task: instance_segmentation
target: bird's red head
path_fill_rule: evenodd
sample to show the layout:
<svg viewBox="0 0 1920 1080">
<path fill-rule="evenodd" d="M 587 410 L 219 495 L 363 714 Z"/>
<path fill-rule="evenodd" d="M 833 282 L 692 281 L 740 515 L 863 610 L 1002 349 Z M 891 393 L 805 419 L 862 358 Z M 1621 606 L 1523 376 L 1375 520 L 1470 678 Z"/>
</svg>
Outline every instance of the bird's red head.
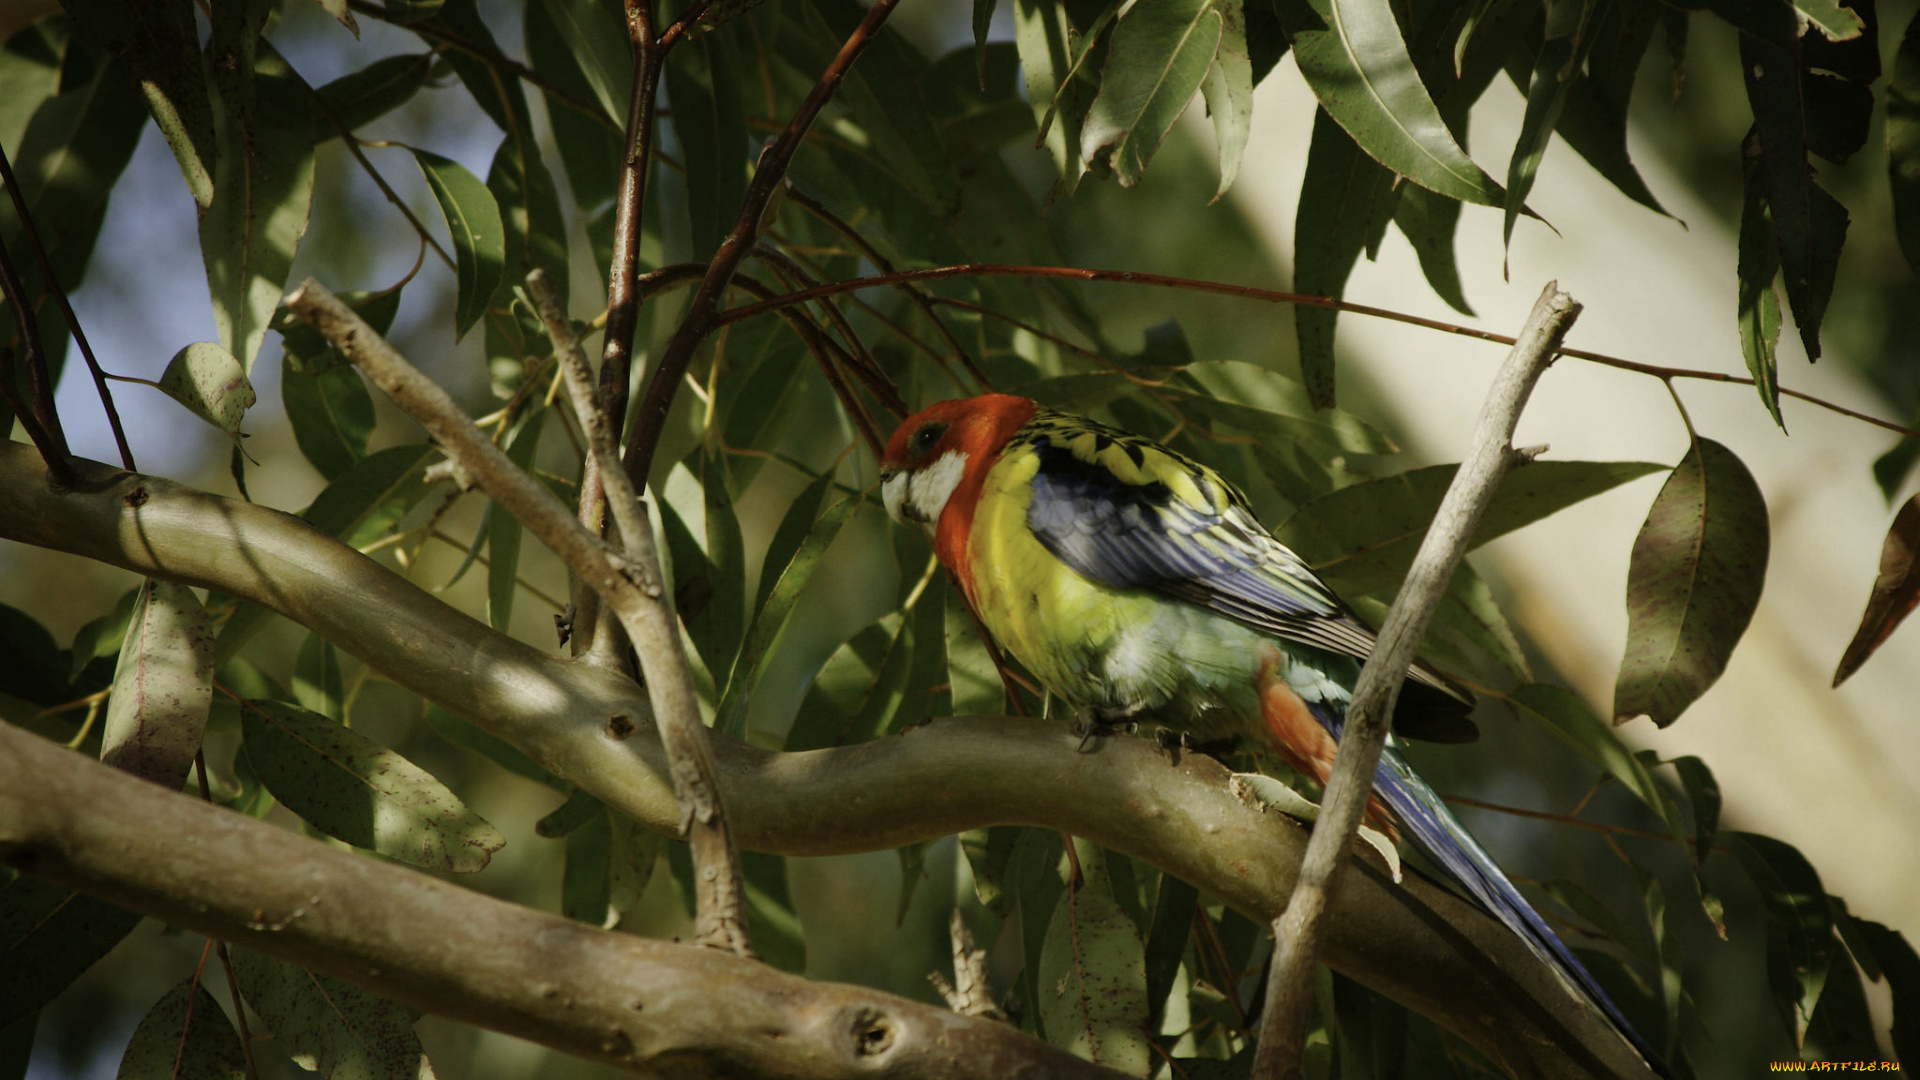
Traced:
<svg viewBox="0 0 1920 1080">
<path fill-rule="evenodd" d="M 1037 404 L 1025 398 L 999 393 L 937 403 L 906 419 L 891 437 L 881 465 L 882 492 L 889 514 L 898 521 L 936 526 L 949 506 L 970 506 L 982 480 L 1010 437 L 1036 412 Z"/>
</svg>

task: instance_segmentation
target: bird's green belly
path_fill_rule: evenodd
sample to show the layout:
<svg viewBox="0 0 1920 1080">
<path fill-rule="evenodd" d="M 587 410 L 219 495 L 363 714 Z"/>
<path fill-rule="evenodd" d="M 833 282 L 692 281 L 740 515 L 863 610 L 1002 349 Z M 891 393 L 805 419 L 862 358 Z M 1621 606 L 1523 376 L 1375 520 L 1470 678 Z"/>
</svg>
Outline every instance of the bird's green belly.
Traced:
<svg viewBox="0 0 1920 1080">
<path fill-rule="evenodd" d="M 1247 733 L 1258 728 L 1255 686 L 1263 655 L 1271 655 L 1273 644 L 1263 635 L 1200 607 L 1138 590 L 1117 590 L 1090 581 L 1053 557 L 1022 528 L 1011 547 L 1027 548 L 976 561 L 975 588 L 981 617 L 994 637 L 1039 679 L 1051 693 L 1073 707 L 1113 719 L 1125 716 L 1159 721 L 1205 736 Z"/>
</svg>

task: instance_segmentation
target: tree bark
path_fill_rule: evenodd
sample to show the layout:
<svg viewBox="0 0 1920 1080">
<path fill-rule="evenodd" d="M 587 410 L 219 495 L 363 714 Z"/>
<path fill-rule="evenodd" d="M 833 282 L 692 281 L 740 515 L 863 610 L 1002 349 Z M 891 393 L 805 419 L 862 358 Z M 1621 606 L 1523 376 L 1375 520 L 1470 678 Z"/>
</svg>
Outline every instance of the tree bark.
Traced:
<svg viewBox="0 0 1920 1080">
<path fill-rule="evenodd" d="M 679 812 L 644 692 L 622 677 L 546 653 L 495 632 L 288 514 L 76 458 L 77 488 L 56 495 L 32 447 L 0 443 L 0 536 L 260 602 L 316 632 L 411 690 L 518 746 L 546 767 L 656 830 L 672 835 Z M 806 753 L 769 753 L 729 739 L 714 739 L 714 762 L 741 847 L 803 856 L 881 850 L 989 824 L 1022 824 L 1061 829 L 1156 865 L 1263 923 L 1278 914 L 1294 884 L 1308 832 L 1299 822 L 1240 802 L 1219 763 L 1193 754 L 1170 758 L 1145 739 L 1106 739 L 1083 755 L 1064 724 L 1005 718 L 953 718 L 870 743 Z M 1520 1076 L 1646 1076 L 1646 1066 L 1608 1024 L 1500 924 L 1443 888 L 1410 874 L 1399 886 L 1367 855 L 1333 904 L 1323 958 L 1327 964 L 1451 1029 Z"/>
</svg>

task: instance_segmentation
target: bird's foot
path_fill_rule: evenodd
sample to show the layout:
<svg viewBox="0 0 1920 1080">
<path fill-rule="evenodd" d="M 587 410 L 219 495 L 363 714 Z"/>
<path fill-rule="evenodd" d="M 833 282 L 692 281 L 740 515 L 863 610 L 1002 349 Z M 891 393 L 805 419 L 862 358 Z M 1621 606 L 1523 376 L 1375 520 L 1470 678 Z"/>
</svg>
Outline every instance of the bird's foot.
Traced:
<svg viewBox="0 0 1920 1080">
<path fill-rule="evenodd" d="M 1207 738 L 1198 737 L 1187 731 L 1162 726 L 1154 732 L 1155 744 L 1176 763 L 1182 752 L 1198 753 L 1225 763 L 1227 758 L 1238 749 L 1240 740 L 1234 736 Z"/>
<path fill-rule="evenodd" d="M 1132 734 L 1138 730 L 1138 721 L 1131 719 L 1129 714 L 1107 715 L 1084 711 L 1074 721 L 1073 730 L 1082 737 L 1076 752 L 1086 752 L 1090 744 L 1098 738 L 1119 734 Z"/>
</svg>

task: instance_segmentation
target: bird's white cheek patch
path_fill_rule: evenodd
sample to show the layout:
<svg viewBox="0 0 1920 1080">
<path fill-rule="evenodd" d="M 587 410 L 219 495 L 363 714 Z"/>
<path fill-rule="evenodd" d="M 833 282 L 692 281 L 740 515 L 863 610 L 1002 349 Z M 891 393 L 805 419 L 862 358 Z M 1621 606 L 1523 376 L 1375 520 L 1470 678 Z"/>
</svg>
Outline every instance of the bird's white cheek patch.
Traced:
<svg viewBox="0 0 1920 1080">
<path fill-rule="evenodd" d="M 944 454 L 929 466 L 894 479 L 908 481 L 897 517 L 931 526 L 936 523 L 962 478 L 968 458 L 964 452 L 953 450 Z"/>
<path fill-rule="evenodd" d="M 912 474 L 901 472 L 889 477 L 880 487 L 887 514 L 898 523 L 906 524 L 909 520 L 904 513 L 904 502 L 908 494 L 908 487 Z"/>
</svg>

